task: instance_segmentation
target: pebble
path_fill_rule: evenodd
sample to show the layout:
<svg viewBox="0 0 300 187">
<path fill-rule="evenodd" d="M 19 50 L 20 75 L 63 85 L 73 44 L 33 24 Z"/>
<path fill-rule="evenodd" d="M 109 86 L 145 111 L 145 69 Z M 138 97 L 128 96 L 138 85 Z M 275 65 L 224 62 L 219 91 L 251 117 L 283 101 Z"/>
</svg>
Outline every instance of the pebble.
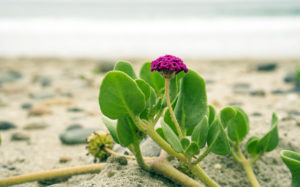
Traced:
<svg viewBox="0 0 300 187">
<path fill-rule="evenodd" d="M 296 110 L 292 110 L 288 111 L 289 116 L 290 115 L 293 115 L 300 116 L 300 112 Z"/>
<path fill-rule="evenodd" d="M 205 82 L 207 84 L 211 84 L 215 83 L 215 80 L 210 79 L 206 79 Z"/>
<path fill-rule="evenodd" d="M 273 62 L 268 62 L 270 63 L 261 63 L 257 65 L 257 70 L 260 71 L 274 71 L 277 67 L 277 63 Z"/>
<path fill-rule="evenodd" d="M 118 144 L 115 144 L 113 148 L 113 151 L 124 155 L 132 155 L 130 151 L 126 148 L 125 148 Z"/>
<path fill-rule="evenodd" d="M 31 123 L 27 124 L 22 128 L 25 130 L 40 130 L 44 129 L 48 127 L 48 124 L 40 122 L 36 122 L 38 123 Z"/>
<path fill-rule="evenodd" d="M 222 169 L 222 165 L 220 164 L 216 164 L 215 163 L 214 168 L 218 170 Z"/>
<path fill-rule="evenodd" d="M 31 93 L 33 94 L 29 94 L 29 96 L 31 99 L 40 100 L 51 98 L 53 98 L 55 95 L 52 93 Z"/>
<path fill-rule="evenodd" d="M 98 65 L 94 70 L 95 73 L 104 73 L 110 71 L 114 69 L 115 63 L 110 61 L 102 61 L 104 62 L 100 62 Z"/>
<path fill-rule="evenodd" d="M 253 96 L 257 96 L 264 97 L 266 95 L 264 90 L 252 90 L 254 91 L 250 91 L 250 95 Z"/>
<path fill-rule="evenodd" d="M 0 70 L 0 84 L 4 83 L 13 82 L 21 78 L 23 76 L 18 72 L 14 71 Z"/>
<path fill-rule="evenodd" d="M 70 157 L 60 157 L 59 159 L 59 163 L 67 163 L 71 161 L 73 159 Z"/>
<path fill-rule="evenodd" d="M 287 93 L 285 91 L 280 89 L 275 89 L 277 90 L 272 90 L 271 93 L 275 95 L 281 95 Z"/>
<path fill-rule="evenodd" d="M 26 110 L 31 109 L 33 105 L 30 103 L 23 103 L 21 106 L 22 109 Z"/>
<path fill-rule="evenodd" d="M 242 106 L 244 104 L 242 102 L 234 101 L 229 103 L 228 104 L 228 105 L 233 106 Z"/>
<path fill-rule="evenodd" d="M 287 83 L 291 83 L 296 82 L 296 78 L 294 72 L 289 72 L 284 78 L 284 82 Z"/>
<path fill-rule="evenodd" d="M 83 109 L 75 107 L 70 107 L 72 108 L 68 108 L 67 111 L 70 112 L 82 112 L 83 110 Z"/>
<path fill-rule="evenodd" d="M 253 115 L 251 116 L 262 116 L 262 113 L 257 112 L 255 112 L 251 114 Z"/>
<path fill-rule="evenodd" d="M 35 106 L 37 107 L 33 107 L 29 110 L 28 115 L 29 116 L 39 116 L 52 114 L 52 111 L 50 109 L 40 106 Z"/>
<path fill-rule="evenodd" d="M 75 129 L 67 130 L 64 132 L 59 135 L 61 136 L 59 136 L 62 143 L 68 145 L 83 144 L 87 143 L 86 139 L 94 132 L 100 130 L 97 128 L 77 128 Z"/>
<path fill-rule="evenodd" d="M 150 157 L 156 157 L 160 155 L 161 149 L 151 138 L 147 138 L 144 142 L 141 143 L 141 151 L 143 155 L 143 156 Z"/>
<path fill-rule="evenodd" d="M 119 163 L 121 165 L 127 165 L 128 163 L 127 159 L 125 157 L 121 156 L 115 156 L 114 155 L 110 156 L 107 160 L 107 162 L 112 163 Z"/>
<path fill-rule="evenodd" d="M 16 124 L 15 126 L 13 123 L 6 121 L 0 121 L 0 130 L 7 130 L 16 128 Z"/>
<path fill-rule="evenodd" d="M 245 83 L 237 83 L 233 85 L 233 89 L 235 94 L 247 94 L 249 93 L 250 85 L 251 84 Z"/>
<path fill-rule="evenodd" d="M 71 124 L 73 125 L 68 126 L 66 130 L 66 131 L 70 131 L 70 130 L 83 128 L 82 125 L 78 124 Z"/>
<path fill-rule="evenodd" d="M 26 141 L 30 140 L 30 137 L 29 136 L 25 134 L 20 132 L 15 132 L 17 133 L 13 133 L 11 136 L 11 141 Z"/>
<path fill-rule="evenodd" d="M 238 89 L 249 89 L 250 88 L 250 84 L 246 83 L 237 83 L 233 85 L 233 88 Z"/>
<path fill-rule="evenodd" d="M 41 77 L 40 82 L 41 86 L 43 87 L 47 87 L 51 86 L 52 81 L 51 80 L 49 77 Z"/>
<path fill-rule="evenodd" d="M 115 175 L 116 172 L 112 170 L 109 170 L 107 173 L 107 177 L 109 177 L 109 178 Z"/>
<path fill-rule="evenodd" d="M 54 184 L 60 183 L 68 181 L 69 177 L 70 178 L 72 177 L 70 176 L 66 177 L 63 177 L 48 179 L 40 181 L 37 182 L 41 185 L 48 186 Z"/>
</svg>

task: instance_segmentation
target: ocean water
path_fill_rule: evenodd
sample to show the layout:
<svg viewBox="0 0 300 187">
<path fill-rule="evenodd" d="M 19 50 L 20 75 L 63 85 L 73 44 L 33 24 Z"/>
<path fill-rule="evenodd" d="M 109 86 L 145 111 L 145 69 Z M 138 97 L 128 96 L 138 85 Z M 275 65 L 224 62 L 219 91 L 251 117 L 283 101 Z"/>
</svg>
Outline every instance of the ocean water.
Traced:
<svg viewBox="0 0 300 187">
<path fill-rule="evenodd" d="M 153 0 L 149 1 L 143 0 L 0 0 L 0 56 L 51 56 L 74 57 L 100 57 L 109 58 L 144 57 L 153 57 L 165 54 L 174 54 L 182 57 L 197 58 L 255 58 L 259 57 L 292 58 L 300 57 L 300 1 L 278 0 L 179 0 Z"/>
</svg>

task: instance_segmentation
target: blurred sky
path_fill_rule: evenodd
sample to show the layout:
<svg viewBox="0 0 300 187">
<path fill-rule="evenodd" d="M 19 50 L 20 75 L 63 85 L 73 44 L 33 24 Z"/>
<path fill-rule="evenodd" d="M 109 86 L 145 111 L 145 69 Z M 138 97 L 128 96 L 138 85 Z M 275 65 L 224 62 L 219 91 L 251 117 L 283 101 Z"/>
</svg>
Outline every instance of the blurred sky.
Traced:
<svg viewBox="0 0 300 187">
<path fill-rule="evenodd" d="M 149 57 L 162 55 L 167 53 L 192 58 L 243 58 L 248 57 L 252 58 L 263 57 L 300 57 L 300 1 L 282 0 L 165 0 L 53 0 L 0 0 L 0 56 L 46 56 L 119 58 L 126 57 Z"/>
</svg>

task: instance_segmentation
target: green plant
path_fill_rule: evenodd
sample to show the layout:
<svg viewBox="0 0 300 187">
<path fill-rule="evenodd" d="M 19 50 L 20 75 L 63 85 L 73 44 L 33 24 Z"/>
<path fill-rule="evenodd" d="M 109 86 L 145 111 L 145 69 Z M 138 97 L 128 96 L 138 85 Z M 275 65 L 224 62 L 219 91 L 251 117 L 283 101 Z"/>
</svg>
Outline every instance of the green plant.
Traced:
<svg viewBox="0 0 300 187">
<path fill-rule="evenodd" d="M 292 151 L 286 150 L 282 150 L 280 154 L 281 158 L 286 165 L 289 169 L 292 175 L 292 182 L 291 186 L 294 187 L 299 187 L 300 185 L 300 154 Z"/>
<path fill-rule="evenodd" d="M 272 128 L 264 137 L 260 138 L 254 136 L 249 139 L 246 145 L 246 149 L 248 153 L 247 157 L 244 156 L 240 148 L 240 144 L 248 133 L 249 129 L 248 118 L 245 112 L 241 108 L 235 107 L 227 107 L 223 109 L 218 113 L 213 107 L 207 104 L 206 90 L 205 82 L 199 74 L 192 70 L 188 70 L 179 58 L 170 55 L 166 55 L 150 63 L 145 63 L 140 70 L 139 78 L 135 73 L 129 62 L 118 62 L 113 71 L 107 73 L 102 82 L 99 94 L 99 103 L 102 113 L 111 120 L 104 118 L 104 122 L 113 138 L 115 142 L 129 149 L 135 156 L 140 167 L 148 171 L 161 172 L 157 167 L 153 168 L 153 162 L 145 162 L 140 150 L 140 143 L 147 136 L 153 139 L 168 155 L 177 158 L 184 165 L 188 168 L 187 174 L 190 172 L 208 186 L 219 186 L 216 182 L 211 179 L 202 169 L 199 164 L 210 152 L 221 155 L 232 154 L 237 161 L 243 166 L 253 186 L 259 186 L 251 166 L 256 161 L 266 152 L 272 151 L 278 144 L 277 116 L 273 113 Z M 178 182 L 183 181 L 179 178 L 171 178 Z M 165 172 L 161 174 L 169 176 Z M 176 171 L 172 170 L 169 174 Z"/>
<path fill-rule="evenodd" d="M 100 160 L 104 159 L 111 154 L 116 154 L 111 149 L 114 142 L 128 148 L 135 156 L 122 155 L 129 159 L 135 158 L 139 166 L 145 170 L 157 173 L 185 186 L 204 186 L 188 175 L 192 174 L 203 182 L 208 187 L 218 187 L 219 185 L 206 174 L 200 166 L 200 162 L 210 153 L 221 155 L 231 154 L 244 168 L 252 186 L 256 187 L 260 186 L 252 169 L 252 164 L 266 153 L 275 149 L 278 143 L 278 118 L 274 112 L 272 119 L 271 130 L 260 138 L 253 136 L 248 139 L 245 148 L 247 152 L 245 156 L 242 152 L 240 146 L 249 131 L 249 122 L 247 114 L 240 107 L 226 107 L 217 113 L 213 106 L 207 104 L 206 88 L 204 79 L 199 74 L 192 70 L 188 70 L 180 58 L 167 55 L 152 62 L 145 63 L 142 67 L 138 78 L 129 62 L 118 62 L 113 71 L 108 72 L 103 79 L 100 87 L 99 98 L 100 109 L 107 118 L 102 118 L 110 134 L 100 133 L 93 134 L 88 140 L 88 149 L 91 155 Z M 42 180 L 60 177 L 65 177 L 80 174 L 98 172 L 103 168 L 105 164 L 95 164 L 91 165 L 48 171 L 0 179 L 0 187 L 38 180 Z M 159 157 L 151 158 L 144 158 L 139 147 L 141 142 L 147 135 L 163 149 Z M 175 157 L 184 168 L 184 173 L 173 167 L 168 161 Z M 299 162 L 299 156 L 283 153 L 288 164 L 292 161 Z M 293 181 L 299 180 L 297 171 Z"/>
<path fill-rule="evenodd" d="M 271 129 L 261 138 L 254 136 L 250 137 L 245 145 L 247 156 L 244 155 L 240 147 L 241 143 L 245 138 L 249 131 L 249 122 L 247 114 L 239 107 L 226 107 L 220 111 L 220 116 L 221 130 L 221 134 L 224 133 L 223 138 L 219 137 L 219 142 L 215 143 L 221 148 L 216 147 L 211 151 L 220 154 L 226 154 L 230 153 L 238 163 L 242 165 L 249 179 L 252 186 L 260 186 L 257 180 L 252 168 L 252 164 L 254 163 L 264 155 L 264 153 L 269 152 L 273 150 L 277 147 L 279 141 L 278 130 L 278 119 L 277 114 L 273 113 L 271 125 Z"/>
</svg>

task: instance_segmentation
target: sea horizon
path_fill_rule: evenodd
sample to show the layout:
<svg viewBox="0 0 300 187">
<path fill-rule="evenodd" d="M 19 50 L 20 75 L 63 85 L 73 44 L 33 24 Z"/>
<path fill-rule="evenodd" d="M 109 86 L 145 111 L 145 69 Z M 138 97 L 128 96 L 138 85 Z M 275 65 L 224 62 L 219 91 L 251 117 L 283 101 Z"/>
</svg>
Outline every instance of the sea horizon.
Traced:
<svg viewBox="0 0 300 187">
<path fill-rule="evenodd" d="M 248 0 L 244 2 L 240 1 L 188 1 L 184 3 L 180 1 L 164 1 L 160 3 L 156 1 L 152 2 L 145 1 L 139 2 L 134 0 L 116 1 L 103 0 L 99 1 L 93 0 L 84 1 L 80 0 L 73 1 L 65 0 L 48 1 L 42 0 L 29 0 L 15 1 L 1 0 L 0 5 L 0 56 L 47 56 L 70 57 L 99 57 L 103 58 L 116 57 L 124 58 L 129 57 L 140 57 L 155 56 L 165 54 L 174 54 L 185 57 L 195 58 L 300 58 L 300 3 L 296 1 L 254 1 Z"/>
</svg>

